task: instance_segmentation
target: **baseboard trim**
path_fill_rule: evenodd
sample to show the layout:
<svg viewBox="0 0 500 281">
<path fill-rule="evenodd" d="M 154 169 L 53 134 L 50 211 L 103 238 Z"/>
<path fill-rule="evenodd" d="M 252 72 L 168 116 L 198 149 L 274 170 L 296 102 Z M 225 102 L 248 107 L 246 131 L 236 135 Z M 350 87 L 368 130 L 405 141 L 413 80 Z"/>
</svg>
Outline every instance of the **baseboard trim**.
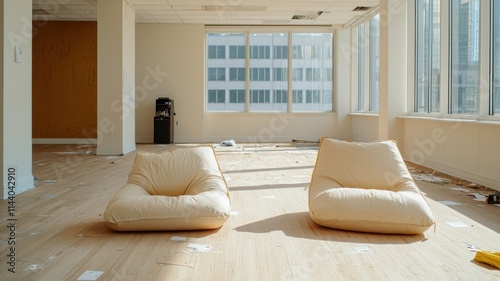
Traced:
<svg viewBox="0 0 500 281">
<path fill-rule="evenodd" d="M 22 193 L 35 188 L 34 183 L 34 177 L 32 175 L 21 178 L 17 178 L 16 180 L 16 184 L 15 193 L 16 196 Z M 7 188 L 5 184 L 2 184 L 2 199 L 8 199 L 8 194 L 9 190 Z"/>
<path fill-rule="evenodd" d="M 93 145 L 97 144 L 97 139 L 95 138 L 33 138 L 32 141 L 33 144 L 70 144 L 89 145 Z"/>
</svg>

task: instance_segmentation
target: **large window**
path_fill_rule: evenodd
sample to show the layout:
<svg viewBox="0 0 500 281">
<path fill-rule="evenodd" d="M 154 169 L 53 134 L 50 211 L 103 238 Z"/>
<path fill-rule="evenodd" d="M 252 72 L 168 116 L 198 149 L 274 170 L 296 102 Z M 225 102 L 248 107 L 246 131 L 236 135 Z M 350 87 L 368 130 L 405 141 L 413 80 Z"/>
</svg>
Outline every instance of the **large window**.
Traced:
<svg viewBox="0 0 500 281">
<path fill-rule="evenodd" d="M 358 55 L 358 102 L 357 111 L 361 112 L 365 111 L 365 103 L 366 89 L 365 85 L 366 85 L 365 81 L 366 63 L 366 56 L 365 52 L 366 40 L 365 38 L 366 34 L 366 24 L 364 23 L 359 26 L 357 30 L 358 34 L 358 49 L 357 47 Z"/>
<path fill-rule="evenodd" d="M 380 75 L 379 66 L 380 40 L 379 38 L 380 36 L 379 29 L 380 31 L 379 14 L 369 20 L 370 30 L 369 32 L 370 36 L 370 40 L 369 44 L 370 48 L 370 72 L 369 77 L 370 81 L 369 85 L 370 96 L 369 111 L 379 111 L 379 73 Z"/>
<path fill-rule="evenodd" d="M 414 101 L 413 108 L 415 112 L 424 113 L 434 113 L 456 115 L 473 115 L 472 118 L 483 118 L 489 115 L 498 115 L 500 111 L 500 0 L 452 0 L 444 2 L 437 0 L 417 0 L 414 9 L 416 18 L 415 23 L 415 48 Z M 442 32 L 447 34 L 447 40 L 443 40 Z M 445 8 L 440 6 L 445 3 Z"/>
<path fill-rule="evenodd" d="M 436 113 L 440 111 L 440 17 L 440 0 L 420 0 L 416 2 L 416 37 L 415 78 L 415 94 L 414 98 L 415 112 Z"/>
<path fill-rule="evenodd" d="M 207 36 L 208 45 L 207 50 L 208 54 L 207 83 L 207 109 L 214 111 L 244 111 L 246 107 L 246 77 L 247 73 L 246 52 L 246 34 L 242 33 L 212 33 Z"/>
<path fill-rule="evenodd" d="M 450 61 L 450 78 L 449 80 L 451 92 L 450 98 L 450 113 L 455 114 L 478 114 L 478 108 L 479 69 L 479 0 L 470 0 L 466 1 L 460 0 L 452 0 L 450 3 L 450 38 Z"/>
<path fill-rule="evenodd" d="M 283 72 L 288 73 L 288 60 L 286 56 L 283 56 L 283 50 L 282 46 L 288 44 L 288 33 L 249 33 L 250 59 L 250 81 L 249 86 L 251 95 L 250 104 L 250 111 L 287 111 L 287 104 L 281 103 L 271 99 L 271 91 L 278 90 L 288 90 L 288 83 L 280 77 L 275 77 L 271 78 L 271 74 L 279 74 L 272 70 L 278 68 Z M 278 52 L 271 56 L 270 51 Z"/>
<path fill-rule="evenodd" d="M 357 111 L 360 112 L 367 112 L 365 111 L 376 112 L 379 110 L 379 83 L 380 79 L 379 62 L 380 45 L 379 32 L 379 15 L 377 14 L 367 22 L 362 24 L 357 27 L 358 76 L 358 98 Z"/>
<path fill-rule="evenodd" d="M 292 39 L 293 51 L 292 64 L 293 72 L 292 89 L 303 93 L 302 98 L 299 97 L 292 99 L 292 111 L 332 111 L 333 107 L 331 94 L 333 86 L 332 79 L 332 67 L 333 63 L 332 56 L 332 50 L 333 38 L 331 33 L 292 33 Z"/>
<path fill-rule="evenodd" d="M 491 97 L 491 106 L 490 108 L 491 114 L 500 114 L 500 1 L 496 0 L 491 0 L 492 6 L 491 10 L 492 22 L 491 43 L 492 52 L 491 50 L 492 63 L 491 67 L 492 75 L 492 80 L 490 83 L 492 84 Z"/>
<path fill-rule="evenodd" d="M 289 111 L 327 112 L 333 110 L 333 54 L 333 33 L 292 33 L 207 33 L 207 111 L 214 111 L 278 111 L 284 112 Z"/>
</svg>

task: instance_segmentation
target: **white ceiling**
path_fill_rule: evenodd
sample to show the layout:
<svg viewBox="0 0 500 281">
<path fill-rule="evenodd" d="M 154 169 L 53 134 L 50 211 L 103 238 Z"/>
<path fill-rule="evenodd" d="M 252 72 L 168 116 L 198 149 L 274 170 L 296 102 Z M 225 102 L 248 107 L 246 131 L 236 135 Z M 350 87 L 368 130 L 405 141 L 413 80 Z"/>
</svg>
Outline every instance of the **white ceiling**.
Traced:
<svg viewBox="0 0 500 281">
<path fill-rule="evenodd" d="M 362 0 L 358 1 L 338 0 L 323 1 L 303 0 L 269 0 L 265 1 L 259 0 L 255 1 L 249 0 L 128 0 L 129 4 L 136 10 L 136 23 L 175 23 L 221 25 L 343 25 L 356 20 L 370 11 L 352 11 L 357 7 L 368 7 L 372 8 L 378 6 L 379 0 Z M 97 0 L 33 0 L 33 20 L 46 20 L 97 21 Z M 305 16 L 305 19 L 292 19 L 293 16 Z"/>
</svg>

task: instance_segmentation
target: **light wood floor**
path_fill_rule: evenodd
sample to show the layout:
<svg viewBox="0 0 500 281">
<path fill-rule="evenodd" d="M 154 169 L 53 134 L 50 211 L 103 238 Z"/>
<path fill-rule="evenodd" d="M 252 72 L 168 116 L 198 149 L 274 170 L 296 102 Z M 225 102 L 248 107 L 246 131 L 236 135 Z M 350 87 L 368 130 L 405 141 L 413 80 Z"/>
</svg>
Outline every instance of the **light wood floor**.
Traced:
<svg viewBox="0 0 500 281">
<path fill-rule="evenodd" d="M 96 149 L 92 146 L 34 145 L 33 172 L 37 179 L 35 188 L 16 197 L 16 274 L 8 272 L 6 256 L 9 251 L 7 221 L 7 201 L 0 202 L 0 239 L 1 243 L 0 280 L 77 280 L 85 273 L 102 272 L 98 280 L 326 280 L 500 280 L 500 269 L 472 261 L 475 253 L 468 250 L 467 243 L 485 250 L 500 251 L 500 207 L 473 200 L 467 193 L 450 189 L 450 186 L 417 181 L 437 219 L 437 228 L 429 230 L 422 235 L 382 235 L 342 231 L 320 227 L 309 219 L 306 187 L 310 179 L 317 152 L 316 148 L 263 145 L 216 149 L 219 162 L 230 187 L 233 214 L 221 229 L 210 231 L 122 233 L 111 231 L 102 221 L 102 215 L 110 198 L 126 181 L 136 153 L 116 158 L 86 154 Z M 175 149 L 182 146 L 138 145 L 137 150 L 156 151 Z M 209 245 L 209 252 L 193 252 L 188 246 Z M 456 202 L 462 205 L 445 205 L 442 201 Z M 462 223 L 467 227 L 454 227 L 449 223 Z"/>
</svg>

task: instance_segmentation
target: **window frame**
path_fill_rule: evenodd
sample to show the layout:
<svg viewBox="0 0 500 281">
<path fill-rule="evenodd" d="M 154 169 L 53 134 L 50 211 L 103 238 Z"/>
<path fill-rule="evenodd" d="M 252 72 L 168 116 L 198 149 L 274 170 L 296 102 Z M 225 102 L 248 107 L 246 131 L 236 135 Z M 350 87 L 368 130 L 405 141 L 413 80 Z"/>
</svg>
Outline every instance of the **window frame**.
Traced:
<svg viewBox="0 0 500 281">
<path fill-rule="evenodd" d="M 448 48 L 451 51 L 448 55 L 448 64 L 449 66 L 447 76 L 448 74 L 448 115 L 471 116 L 478 115 L 480 112 L 479 98 L 481 94 L 480 90 L 481 72 L 481 66 L 482 62 L 479 58 L 480 52 L 479 47 L 481 44 L 481 38 L 478 38 L 477 47 L 478 64 L 477 68 L 476 95 L 477 96 L 475 101 L 476 105 L 475 108 L 475 112 L 471 113 L 454 113 L 455 109 L 454 105 L 455 101 L 454 89 L 453 84 L 455 81 L 454 77 L 458 78 L 458 82 L 468 84 L 470 76 L 468 73 L 466 76 L 460 75 L 458 77 L 454 76 L 454 71 L 458 71 L 453 68 L 453 61 L 456 55 L 457 56 L 452 48 L 457 45 L 453 40 L 453 28 L 452 24 L 454 20 L 454 16 L 452 12 L 453 7 L 453 0 L 451 0 L 450 5 L 446 11 L 448 14 L 449 20 L 449 24 L 448 29 L 449 33 Z M 481 34 L 481 24 L 479 21 L 478 24 L 479 33 L 478 37 L 483 37 Z M 478 0 L 469 0 L 472 1 L 478 1 L 479 9 L 482 7 Z M 460 94 L 455 98 L 460 99 Z M 461 0 L 454 0 L 459 2 Z"/>
<path fill-rule="evenodd" d="M 441 69 L 440 92 L 440 101 L 439 112 L 430 113 L 422 112 L 415 112 L 415 69 L 416 39 L 415 35 L 416 31 L 416 3 L 408 6 L 408 93 L 407 116 L 418 116 L 432 118 L 443 118 L 455 120 L 500 121 L 500 113 L 494 114 L 491 103 L 493 102 L 492 63 L 492 29 L 493 23 L 492 18 L 493 14 L 492 5 L 493 0 L 487 1 L 479 1 L 479 67 L 477 104 L 478 106 L 476 114 L 463 114 L 451 113 L 450 102 L 451 89 L 450 72 L 451 65 L 450 56 L 449 45 L 451 41 L 451 34 L 450 30 L 451 20 L 450 16 L 451 10 L 451 3 L 447 0 L 440 0 L 440 10 L 441 14 L 440 27 L 441 31 L 440 42 L 440 51 L 441 55 L 440 62 Z"/>
<path fill-rule="evenodd" d="M 353 89 L 351 111 L 357 114 L 367 114 L 371 115 L 379 113 L 379 109 L 375 110 L 372 107 L 373 103 L 372 98 L 373 96 L 371 92 L 374 88 L 370 73 L 372 67 L 371 52 L 371 41 L 370 20 L 379 15 L 379 9 L 374 9 L 371 13 L 367 14 L 364 18 L 351 27 L 351 41 L 356 51 L 352 55 L 351 63 L 353 64 L 353 70 L 351 74 L 353 77 L 352 87 Z M 360 67 L 360 56 L 364 56 L 364 68 Z M 360 34 L 360 28 L 362 25 L 364 29 L 364 34 Z M 379 104 L 380 94 L 377 94 L 377 104 Z M 380 79 L 377 84 L 377 91 L 379 91 Z M 360 44 L 360 38 L 363 38 L 363 45 Z M 380 56 L 380 46 L 378 49 L 378 56 Z M 379 31 L 378 37 L 380 37 L 380 33 Z"/>
<path fill-rule="evenodd" d="M 291 43 L 292 34 L 297 33 L 330 33 L 332 37 L 332 45 L 326 51 L 336 52 L 336 31 L 332 26 L 306 27 L 243 27 L 213 27 L 207 26 L 205 29 L 206 50 L 208 50 L 208 35 L 212 33 L 223 33 L 246 34 L 246 43 L 245 47 L 246 51 L 245 61 L 246 75 L 246 82 L 245 109 L 236 111 L 223 107 L 208 109 L 208 100 L 205 100 L 205 112 L 258 113 L 271 113 L 277 109 L 272 109 L 260 111 L 252 108 L 252 90 L 258 90 L 260 89 L 250 87 L 250 83 L 254 81 L 272 82 L 284 83 L 289 86 L 283 89 L 287 94 L 286 99 L 281 98 L 281 102 L 276 103 L 279 105 L 285 105 L 286 109 L 282 111 L 282 107 L 280 106 L 279 112 L 288 113 L 312 113 L 314 114 L 335 113 L 336 96 L 335 61 L 335 53 L 330 54 L 327 59 L 331 60 L 331 65 L 327 63 L 328 70 L 320 69 L 318 75 L 321 77 L 331 73 L 332 77 L 326 80 L 332 87 L 330 91 L 329 87 L 326 94 L 331 93 L 332 97 L 325 98 L 324 88 L 321 91 L 319 99 L 327 101 L 330 110 L 325 111 L 325 106 L 315 107 L 303 110 L 292 108 L 293 101 L 292 76 L 292 64 L 294 47 Z M 260 55 L 251 55 L 251 45 L 249 41 L 249 34 L 262 33 L 268 34 L 277 33 L 288 33 L 288 45 L 270 45 L 268 53 L 264 48 L 264 57 L 269 54 L 269 58 L 262 58 Z M 279 66 L 271 66 L 264 75 L 264 81 L 259 73 L 259 80 L 254 80 L 255 78 L 252 72 L 253 67 L 249 64 L 251 60 L 287 60 L 289 64 L 285 67 Z M 275 93 L 276 89 L 271 88 L 268 97 L 263 100 L 270 101 L 274 105 Z M 236 59 L 230 54 L 238 51 L 236 46 L 233 50 L 229 45 L 226 49 L 226 57 Z M 275 78 L 276 68 L 280 68 L 286 77 Z M 319 46 L 315 50 L 319 55 L 325 52 L 325 47 Z M 231 102 L 231 97 L 228 90 L 226 96 L 226 102 Z M 278 47 L 282 52 L 276 57 L 275 51 Z M 208 54 L 206 57 L 207 62 L 206 71 L 209 67 L 208 60 Z M 231 78 L 231 72 L 226 73 L 227 78 Z M 282 54 L 283 50 L 289 51 L 287 54 Z M 207 83 L 205 93 L 209 92 Z M 305 81 L 304 72 L 301 81 Z M 208 77 L 204 80 L 209 82 Z M 204 99 L 208 98 L 206 93 Z M 303 73 L 304 68 L 300 68 Z"/>
<path fill-rule="evenodd" d="M 433 21 L 434 18 L 433 13 L 434 12 L 432 2 L 430 8 L 432 16 L 428 17 L 428 21 L 431 31 L 427 36 L 429 36 L 428 40 L 429 46 L 429 56 L 431 60 L 427 70 L 428 74 L 430 74 L 429 81 L 426 86 L 427 90 L 426 95 L 423 99 L 427 101 L 423 104 L 423 111 L 419 111 L 418 103 L 417 99 L 419 99 L 418 92 L 419 83 L 416 75 L 418 75 L 418 71 L 415 71 L 414 82 L 415 80 L 413 91 L 415 93 L 413 96 L 413 101 L 414 107 L 411 109 L 416 113 L 421 113 L 434 114 L 439 113 L 441 102 L 441 83 L 442 79 L 441 62 L 441 46 L 442 42 L 441 33 L 442 33 L 441 26 L 441 18 L 440 16 L 439 35 L 439 79 L 437 101 L 433 100 L 433 86 L 434 88 L 432 72 L 434 61 L 434 46 Z M 419 45 L 418 34 L 415 27 L 414 36 L 415 43 L 414 46 L 414 57 L 412 58 L 415 65 L 415 70 L 418 66 L 418 55 L 417 50 Z M 422 10 L 417 8 L 419 1 L 415 1 L 414 25 L 417 26 L 418 14 L 416 14 Z M 438 105 L 435 109 L 433 106 L 435 101 Z M 441 0 L 435 0 L 440 4 Z"/>
</svg>

